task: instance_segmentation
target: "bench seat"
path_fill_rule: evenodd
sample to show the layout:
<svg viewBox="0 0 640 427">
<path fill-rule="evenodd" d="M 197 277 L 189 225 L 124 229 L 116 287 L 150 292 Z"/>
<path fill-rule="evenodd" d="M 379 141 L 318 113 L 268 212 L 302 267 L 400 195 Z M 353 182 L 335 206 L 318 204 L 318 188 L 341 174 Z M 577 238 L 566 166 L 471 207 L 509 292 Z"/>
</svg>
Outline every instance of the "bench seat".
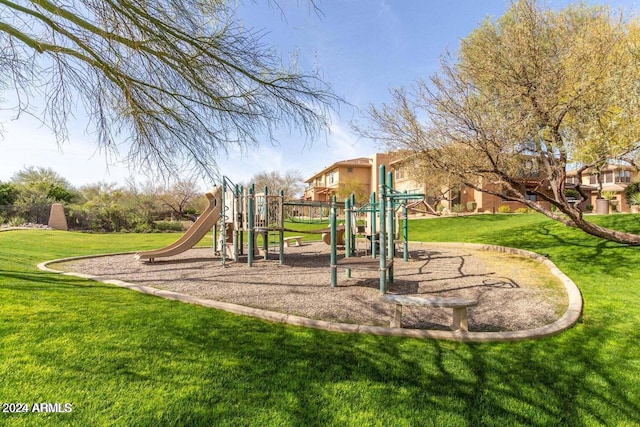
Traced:
<svg viewBox="0 0 640 427">
<path fill-rule="evenodd" d="M 479 305 L 477 300 L 458 297 L 421 297 L 406 295 L 397 295 L 387 294 L 382 297 L 382 302 L 395 304 L 395 310 L 393 318 L 390 325 L 393 328 L 401 328 L 402 324 L 401 320 L 402 316 L 402 306 L 408 306 L 434 307 L 453 308 L 452 330 L 468 331 L 468 326 L 467 307 Z"/>
<path fill-rule="evenodd" d="M 287 237 L 283 238 L 283 240 L 287 247 L 290 247 L 293 242 L 295 242 L 295 246 L 301 246 L 302 242 L 302 236 L 290 236 L 292 237 Z"/>
</svg>

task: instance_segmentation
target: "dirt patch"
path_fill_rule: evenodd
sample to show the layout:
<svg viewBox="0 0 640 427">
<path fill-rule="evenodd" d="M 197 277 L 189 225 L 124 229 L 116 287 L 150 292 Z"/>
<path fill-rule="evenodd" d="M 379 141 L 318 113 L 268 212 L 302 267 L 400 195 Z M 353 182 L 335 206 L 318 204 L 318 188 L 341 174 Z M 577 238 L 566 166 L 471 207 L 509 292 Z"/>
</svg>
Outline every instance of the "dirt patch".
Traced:
<svg viewBox="0 0 640 427">
<path fill-rule="evenodd" d="M 55 268 L 125 281 L 210 299 L 322 320 L 388 327 L 394 307 L 380 301 L 379 274 L 374 271 L 351 270 L 351 278 L 346 278 L 343 270 L 338 270 L 338 287 L 330 288 L 330 255 L 328 246 L 323 243 L 305 243 L 302 247 L 285 247 L 285 265 L 280 265 L 277 254 L 271 253 L 270 260 L 255 259 L 253 267 L 247 267 L 246 259 L 222 265 L 219 257 L 213 255 L 211 248 L 192 249 L 178 256 L 150 263 L 137 262 L 130 254 L 85 259 L 56 264 Z M 548 325 L 561 317 L 567 307 L 568 299 L 563 285 L 544 265 L 523 256 L 429 244 L 410 244 L 410 262 L 396 258 L 394 264 L 394 284 L 387 289 L 391 293 L 439 297 L 454 296 L 478 299 L 479 305 L 469 309 L 469 331 L 516 331 Z M 403 313 L 403 327 L 448 330 L 451 323 L 451 310 L 442 308 L 406 308 Z"/>
</svg>

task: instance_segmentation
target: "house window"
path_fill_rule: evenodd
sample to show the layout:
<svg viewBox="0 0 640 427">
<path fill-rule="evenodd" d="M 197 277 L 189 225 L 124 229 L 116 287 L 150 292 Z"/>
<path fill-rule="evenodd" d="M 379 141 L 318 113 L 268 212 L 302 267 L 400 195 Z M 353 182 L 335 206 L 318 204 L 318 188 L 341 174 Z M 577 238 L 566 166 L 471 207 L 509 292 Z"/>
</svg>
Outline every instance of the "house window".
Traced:
<svg viewBox="0 0 640 427">
<path fill-rule="evenodd" d="M 396 169 L 394 172 L 395 177 L 393 178 L 396 180 L 401 180 L 405 178 L 405 174 L 404 169 Z"/>
<path fill-rule="evenodd" d="M 615 182 L 618 183 L 627 183 L 631 182 L 631 175 L 630 171 L 626 170 L 616 171 Z"/>
<path fill-rule="evenodd" d="M 598 184 L 597 174 L 593 173 L 595 174 L 591 174 L 589 178 L 589 184 L 593 185 Z"/>
<path fill-rule="evenodd" d="M 353 172 L 353 168 L 352 167 L 348 167 L 347 170 L 348 173 L 352 173 Z"/>
<path fill-rule="evenodd" d="M 537 202 L 537 195 L 534 193 L 526 190 L 525 199 L 533 202 Z"/>
<path fill-rule="evenodd" d="M 570 176 L 566 178 L 566 183 L 571 184 L 578 184 L 578 177 L 576 176 Z"/>
<path fill-rule="evenodd" d="M 606 183 L 613 183 L 614 181 L 614 175 L 612 171 L 608 171 L 608 172 L 603 173 L 603 182 Z"/>
<path fill-rule="evenodd" d="M 328 185 L 331 185 L 335 183 L 336 179 L 336 175 L 335 171 L 333 171 L 329 173 L 328 178 Z"/>
</svg>

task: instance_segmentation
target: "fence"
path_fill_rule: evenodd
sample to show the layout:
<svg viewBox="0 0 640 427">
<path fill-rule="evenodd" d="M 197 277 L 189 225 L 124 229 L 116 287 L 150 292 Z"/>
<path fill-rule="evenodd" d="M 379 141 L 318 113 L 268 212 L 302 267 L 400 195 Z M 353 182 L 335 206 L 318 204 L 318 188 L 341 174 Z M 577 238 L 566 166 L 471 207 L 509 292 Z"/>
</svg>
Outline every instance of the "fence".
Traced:
<svg viewBox="0 0 640 427">
<path fill-rule="evenodd" d="M 0 205 L 0 223 L 9 223 L 12 225 L 17 226 L 30 223 L 33 224 L 47 224 L 49 217 L 51 205 L 45 205 L 18 206 L 12 205 Z"/>
</svg>

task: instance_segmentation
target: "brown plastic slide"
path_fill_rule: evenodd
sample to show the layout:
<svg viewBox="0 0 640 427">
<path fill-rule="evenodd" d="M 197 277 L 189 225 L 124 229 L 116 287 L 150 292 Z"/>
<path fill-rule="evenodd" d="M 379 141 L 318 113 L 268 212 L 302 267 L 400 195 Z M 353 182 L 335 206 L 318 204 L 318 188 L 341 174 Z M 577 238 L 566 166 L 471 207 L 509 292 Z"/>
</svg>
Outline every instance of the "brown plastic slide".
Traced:
<svg viewBox="0 0 640 427">
<path fill-rule="evenodd" d="M 182 237 L 172 244 L 161 249 L 136 253 L 135 258 L 139 260 L 148 260 L 153 262 L 154 258 L 169 257 L 179 254 L 191 248 L 196 244 L 214 227 L 220 216 L 221 204 L 221 195 L 222 187 L 220 186 L 212 192 L 205 193 L 210 203 L 207 208 L 197 220 L 185 233 Z"/>
</svg>

